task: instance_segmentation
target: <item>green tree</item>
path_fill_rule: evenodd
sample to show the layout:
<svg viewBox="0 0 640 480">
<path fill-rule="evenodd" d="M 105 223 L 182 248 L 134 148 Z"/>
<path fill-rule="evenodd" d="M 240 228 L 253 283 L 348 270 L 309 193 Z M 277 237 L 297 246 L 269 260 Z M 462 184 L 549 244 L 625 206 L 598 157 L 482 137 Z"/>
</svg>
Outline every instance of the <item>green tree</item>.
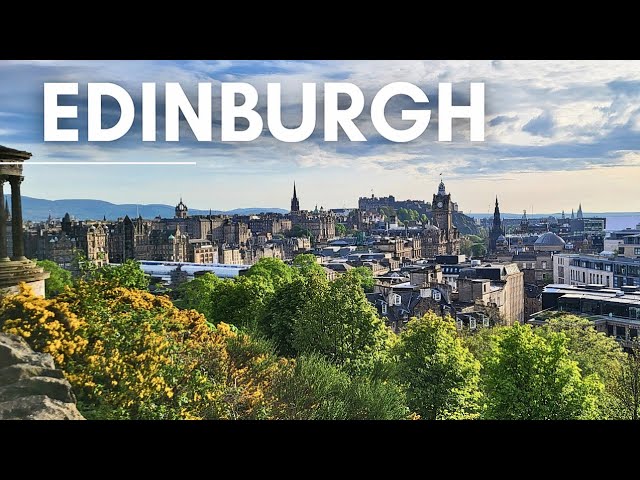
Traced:
<svg viewBox="0 0 640 480">
<path fill-rule="evenodd" d="M 635 341 L 631 348 L 631 352 L 627 354 L 616 372 L 616 382 L 612 389 L 613 396 L 618 401 L 622 413 L 621 417 L 633 420 L 640 420 L 640 345 Z"/>
<path fill-rule="evenodd" d="M 317 261 L 316 256 L 312 254 L 300 254 L 295 256 L 292 265 L 302 276 L 307 276 L 313 273 L 320 273 L 324 275 L 324 271 L 321 265 Z"/>
<path fill-rule="evenodd" d="M 299 225 L 295 225 L 292 229 L 287 232 L 286 235 L 288 237 L 302 238 L 303 237 L 309 238 L 313 238 L 312 234 L 310 230 L 302 227 Z"/>
<path fill-rule="evenodd" d="M 479 380 L 480 364 L 463 344 L 456 331 L 455 325 L 451 319 L 443 319 L 431 311 L 422 317 L 412 319 L 400 336 L 393 350 L 397 363 L 397 376 L 400 383 L 406 388 L 409 407 L 425 419 L 433 420 L 444 419 L 477 418 L 479 414 L 481 394 L 479 388 Z"/>
<path fill-rule="evenodd" d="M 386 361 L 388 348 L 393 336 L 391 330 L 385 326 L 374 308 L 367 300 L 357 278 L 352 275 L 343 275 L 331 283 L 326 291 L 318 292 L 317 298 L 304 309 L 301 317 L 294 327 L 294 346 L 299 353 L 318 352 L 350 373 L 369 373 L 375 369 L 376 363 Z"/>
<path fill-rule="evenodd" d="M 566 346 L 569 352 L 569 357 L 577 362 L 583 376 L 597 374 L 603 381 L 614 375 L 620 363 L 625 357 L 619 344 L 615 339 L 595 330 L 592 322 L 587 319 L 573 315 L 563 314 L 548 320 L 546 325 L 535 332 L 545 336 L 552 332 L 562 332 L 566 338 Z"/>
<path fill-rule="evenodd" d="M 370 381 L 365 377 L 351 377 L 341 369 L 317 354 L 312 354 L 296 358 L 294 369 L 285 373 L 275 383 L 274 392 L 277 399 L 274 417 L 282 419 L 331 420 L 361 419 L 380 420 L 405 419 L 409 413 L 402 390 L 396 385 L 390 382 Z"/>
<path fill-rule="evenodd" d="M 224 279 L 217 284 L 211 298 L 211 316 L 209 320 L 215 324 L 222 322 L 230 323 L 240 328 L 253 332 L 257 329 L 259 320 L 264 314 L 264 308 L 274 293 L 272 285 L 266 278 L 258 275 L 252 277 L 240 276 L 235 279 Z"/>
<path fill-rule="evenodd" d="M 203 275 L 197 277 L 190 281 L 180 284 L 176 290 L 176 298 L 173 302 L 182 309 L 194 309 L 203 314 L 210 321 L 212 321 L 212 299 L 215 294 L 216 288 L 223 281 L 211 273 L 208 272 Z"/>
<path fill-rule="evenodd" d="M 576 419 L 597 417 L 597 398 L 603 386 L 596 374 L 582 378 L 577 362 L 571 359 L 567 347 L 567 338 L 563 333 L 549 332 L 543 336 L 534 333 L 529 325 L 516 324 L 511 327 L 500 329 L 498 336 L 490 345 L 490 350 L 485 357 L 483 367 L 483 381 L 487 403 L 486 417 L 493 419 L 524 419 L 531 420 L 554 419 Z"/>
<path fill-rule="evenodd" d="M 359 266 L 361 267 L 356 267 L 350 270 L 347 274 L 356 276 L 357 279 L 360 285 L 363 289 L 365 293 L 373 292 L 374 287 L 375 283 L 372 270 L 364 266 Z"/>
<path fill-rule="evenodd" d="M 294 345 L 294 336 L 296 325 L 299 321 L 305 309 L 327 290 L 329 286 L 326 276 L 322 270 L 319 272 L 311 270 L 307 275 L 299 275 L 291 282 L 280 288 L 267 303 L 264 314 L 260 319 L 259 326 L 260 332 L 272 341 L 278 354 L 290 357 L 296 356 L 298 352 Z"/>
<path fill-rule="evenodd" d="M 45 280 L 45 294 L 48 299 L 55 296 L 62 292 L 66 286 L 72 286 L 72 277 L 71 272 L 62 268 L 54 262 L 49 260 L 42 260 L 37 262 L 37 265 L 44 268 L 44 270 L 50 273 L 50 277 Z"/>
<path fill-rule="evenodd" d="M 379 208 L 380 213 L 383 215 L 385 220 L 389 222 L 390 217 L 394 215 L 396 215 L 395 209 L 391 207 L 384 206 Z"/>
<path fill-rule="evenodd" d="M 294 272 L 291 267 L 285 264 L 282 260 L 275 258 L 261 258 L 259 261 L 248 269 L 244 276 L 249 277 L 263 277 L 272 287 L 272 291 L 276 290 L 285 284 L 291 282 L 293 278 Z"/>
<path fill-rule="evenodd" d="M 78 272 L 79 277 L 84 280 L 90 282 L 105 282 L 112 288 L 119 287 L 143 290 L 147 289 L 149 285 L 149 276 L 142 271 L 139 262 L 131 259 L 126 260 L 123 264 L 115 265 L 108 264 L 98 267 L 92 262 L 87 260 L 85 256 L 78 252 L 74 260 L 74 264 Z"/>
<path fill-rule="evenodd" d="M 487 253 L 487 248 L 484 243 L 476 243 L 471 246 L 471 253 L 473 257 L 482 257 L 486 255 Z"/>
<path fill-rule="evenodd" d="M 345 237 L 347 233 L 347 229 L 345 225 L 340 223 L 337 223 L 335 227 L 335 235 L 339 237 Z"/>
</svg>

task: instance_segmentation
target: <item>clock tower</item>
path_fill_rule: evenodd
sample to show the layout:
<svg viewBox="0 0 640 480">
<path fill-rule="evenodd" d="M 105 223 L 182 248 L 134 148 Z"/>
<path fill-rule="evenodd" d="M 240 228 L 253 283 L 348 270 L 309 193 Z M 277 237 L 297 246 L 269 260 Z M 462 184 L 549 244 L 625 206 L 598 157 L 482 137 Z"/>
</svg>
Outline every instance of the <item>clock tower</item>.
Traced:
<svg viewBox="0 0 640 480">
<path fill-rule="evenodd" d="M 453 204 L 451 201 L 451 194 L 447 194 L 443 181 L 441 180 L 438 190 L 438 193 L 433 195 L 432 210 L 434 224 L 443 231 L 448 232 L 452 231 L 453 225 L 452 217 L 453 215 Z"/>
</svg>

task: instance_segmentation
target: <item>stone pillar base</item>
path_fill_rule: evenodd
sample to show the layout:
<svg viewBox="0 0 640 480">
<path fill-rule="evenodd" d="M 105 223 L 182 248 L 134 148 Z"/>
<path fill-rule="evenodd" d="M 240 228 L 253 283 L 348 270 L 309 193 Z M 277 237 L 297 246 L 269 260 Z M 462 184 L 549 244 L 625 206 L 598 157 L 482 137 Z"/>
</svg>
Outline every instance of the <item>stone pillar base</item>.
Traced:
<svg viewBox="0 0 640 480">
<path fill-rule="evenodd" d="M 49 272 L 46 272 L 32 260 L 25 259 L 23 260 L 4 260 L 0 261 L 0 297 L 4 297 L 5 295 L 19 292 L 19 283 L 24 282 L 32 287 L 36 295 L 43 297 L 45 296 L 45 280 L 50 276 Z"/>
</svg>

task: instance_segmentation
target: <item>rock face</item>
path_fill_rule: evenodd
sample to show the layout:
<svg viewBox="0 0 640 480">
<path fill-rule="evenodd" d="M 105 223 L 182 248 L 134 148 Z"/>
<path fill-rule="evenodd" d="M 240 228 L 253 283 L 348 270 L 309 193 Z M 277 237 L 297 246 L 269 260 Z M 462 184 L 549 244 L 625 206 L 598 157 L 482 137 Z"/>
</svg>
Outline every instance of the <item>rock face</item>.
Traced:
<svg viewBox="0 0 640 480">
<path fill-rule="evenodd" d="M 0 420 L 10 419 L 25 420 L 80 420 L 84 419 L 77 409 L 75 396 L 68 381 L 64 377 L 62 371 L 56 369 L 51 355 L 34 352 L 22 337 L 0 333 Z"/>
</svg>

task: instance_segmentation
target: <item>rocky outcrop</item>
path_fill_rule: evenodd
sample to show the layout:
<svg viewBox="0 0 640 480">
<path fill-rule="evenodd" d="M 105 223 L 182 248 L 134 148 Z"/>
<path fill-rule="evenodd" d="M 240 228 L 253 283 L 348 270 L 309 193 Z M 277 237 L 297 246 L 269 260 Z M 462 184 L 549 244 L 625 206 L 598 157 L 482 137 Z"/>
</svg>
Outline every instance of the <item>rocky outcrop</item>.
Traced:
<svg viewBox="0 0 640 480">
<path fill-rule="evenodd" d="M 84 419 L 77 409 L 75 396 L 68 381 L 64 377 L 62 371 L 56 369 L 52 358 L 49 354 L 35 353 L 21 337 L 0 333 L 0 420 L 8 419 L 61 420 L 80 420 Z"/>
</svg>

